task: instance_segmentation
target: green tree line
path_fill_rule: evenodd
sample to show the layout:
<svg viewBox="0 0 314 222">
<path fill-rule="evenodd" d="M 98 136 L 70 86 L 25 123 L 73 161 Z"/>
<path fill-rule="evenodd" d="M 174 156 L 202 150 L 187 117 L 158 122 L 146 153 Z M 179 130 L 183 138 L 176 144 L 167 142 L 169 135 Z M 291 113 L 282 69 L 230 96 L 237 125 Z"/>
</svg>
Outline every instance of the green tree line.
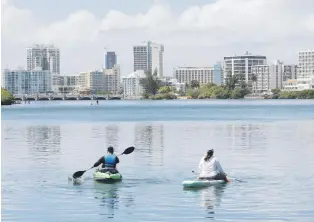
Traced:
<svg viewBox="0 0 314 222">
<path fill-rule="evenodd" d="M 221 86 L 212 83 L 201 85 L 197 80 L 193 80 L 188 84 L 186 84 L 186 92 L 178 91 L 173 87 L 166 85 L 160 81 L 157 77 L 157 73 L 155 69 L 154 73 L 148 72 L 150 71 L 145 72 L 145 78 L 140 79 L 140 83 L 144 90 L 143 99 L 176 99 L 178 94 L 181 96 L 186 96 L 192 99 L 242 99 L 247 95 L 251 93 L 244 79 L 244 75 L 228 75 L 225 81 L 225 84 Z M 314 99 L 314 90 L 308 90 L 288 92 L 282 91 L 278 89 L 272 89 L 273 96 L 265 96 L 265 99 Z M 253 84 L 256 84 L 256 76 L 253 76 L 252 79 Z"/>
<path fill-rule="evenodd" d="M 273 89 L 272 91 L 273 95 L 272 96 L 268 96 L 265 98 L 274 99 L 314 99 L 314 90 L 310 90 L 294 91 L 282 91 L 279 89 Z"/>
</svg>

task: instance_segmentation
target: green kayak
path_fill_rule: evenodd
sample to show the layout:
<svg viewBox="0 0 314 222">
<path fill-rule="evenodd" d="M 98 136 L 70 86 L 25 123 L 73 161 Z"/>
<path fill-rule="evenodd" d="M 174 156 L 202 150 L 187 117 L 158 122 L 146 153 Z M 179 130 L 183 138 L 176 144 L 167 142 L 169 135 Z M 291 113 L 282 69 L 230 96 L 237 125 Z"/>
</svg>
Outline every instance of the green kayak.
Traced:
<svg viewBox="0 0 314 222">
<path fill-rule="evenodd" d="M 94 172 L 93 177 L 95 181 L 104 182 L 110 182 L 121 181 L 122 179 L 122 175 L 116 170 L 100 169 L 98 169 Z"/>
</svg>

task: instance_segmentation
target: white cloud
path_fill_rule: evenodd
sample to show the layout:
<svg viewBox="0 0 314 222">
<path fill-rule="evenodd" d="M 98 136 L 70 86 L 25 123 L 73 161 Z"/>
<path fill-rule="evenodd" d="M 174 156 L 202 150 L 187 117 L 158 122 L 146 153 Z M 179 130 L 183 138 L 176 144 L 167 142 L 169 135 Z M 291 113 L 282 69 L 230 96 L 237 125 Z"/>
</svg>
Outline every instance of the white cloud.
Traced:
<svg viewBox="0 0 314 222">
<path fill-rule="evenodd" d="M 8 40 L 9 41 L 16 42 L 14 41 L 23 42 L 33 39 L 32 35 L 36 32 L 37 21 L 33 18 L 32 13 L 30 10 L 17 8 L 13 5 L 12 5 L 10 1 L 6 0 L 2 2 L 2 37 L 5 41 L 4 42 Z"/>
<path fill-rule="evenodd" d="M 98 34 L 97 30 L 100 24 L 100 23 L 97 19 L 91 12 L 87 11 L 79 11 L 68 16 L 65 20 L 56 22 L 46 27 L 41 27 L 38 32 L 39 41 L 40 40 L 44 42 L 55 43 L 59 45 L 73 46 L 74 47 L 78 45 L 83 44 L 86 42 L 92 42 L 96 40 Z"/>
<path fill-rule="evenodd" d="M 152 31 L 159 30 L 157 31 L 168 30 L 172 29 L 173 19 L 174 19 L 169 8 L 162 5 L 154 5 L 145 13 L 141 13 L 134 15 L 127 15 L 121 12 L 113 10 L 109 11 L 108 13 L 102 21 L 101 30 L 106 31 L 124 29 L 130 29 L 134 28 L 139 29 L 146 29 Z"/>
<path fill-rule="evenodd" d="M 96 17 L 92 12 L 83 10 L 72 13 L 64 19 L 49 24 L 41 22 L 40 18 L 35 17 L 31 10 L 18 8 L 7 0 L 3 5 L 2 25 L 3 57 L 3 62 L 13 68 L 18 64 L 25 64 L 25 47 L 30 44 L 37 43 L 53 43 L 61 49 L 61 69 L 68 72 L 75 72 L 93 68 L 99 68 L 102 63 L 103 57 L 102 50 L 105 45 L 111 49 L 117 51 L 122 68 L 125 73 L 132 71 L 132 45 L 149 39 L 156 42 L 165 44 L 165 71 L 169 76 L 173 66 L 185 64 L 192 65 L 209 65 L 227 55 L 244 52 L 246 50 L 256 53 L 268 55 L 270 62 L 273 58 L 297 62 L 296 51 L 314 47 L 314 0 L 217 0 L 208 4 L 191 6 L 178 15 L 173 13 L 167 5 L 155 3 L 148 11 L 135 14 L 128 14 L 115 10 L 110 11 L 102 17 Z"/>
</svg>

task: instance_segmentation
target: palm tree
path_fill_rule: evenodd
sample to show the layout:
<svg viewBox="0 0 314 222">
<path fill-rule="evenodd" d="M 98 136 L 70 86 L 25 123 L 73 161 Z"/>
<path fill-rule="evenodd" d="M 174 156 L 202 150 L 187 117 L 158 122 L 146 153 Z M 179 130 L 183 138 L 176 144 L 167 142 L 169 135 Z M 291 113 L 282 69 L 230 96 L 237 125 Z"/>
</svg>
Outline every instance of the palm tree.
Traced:
<svg viewBox="0 0 314 222">
<path fill-rule="evenodd" d="M 226 88 L 230 90 L 234 90 L 239 81 L 238 77 L 236 76 L 234 76 L 230 73 L 232 72 L 229 72 L 225 81 L 225 84 Z"/>
<path fill-rule="evenodd" d="M 158 91 L 161 86 L 161 81 L 158 79 L 157 74 L 157 70 L 156 68 L 153 74 L 149 70 L 145 71 L 145 73 L 146 77 L 140 79 L 140 84 L 144 89 L 146 94 L 153 95 L 155 95 Z"/>
<path fill-rule="evenodd" d="M 253 95 L 255 92 L 256 88 L 257 76 L 254 74 L 253 74 L 251 79 L 253 83 Z"/>
<path fill-rule="evenodd" d="M 200 83 L 196 80 L 192 80 L 190 83 L 190 85 L 192 89 L 197 88 L 201 87 L 200 86 Z"/>
</svg>

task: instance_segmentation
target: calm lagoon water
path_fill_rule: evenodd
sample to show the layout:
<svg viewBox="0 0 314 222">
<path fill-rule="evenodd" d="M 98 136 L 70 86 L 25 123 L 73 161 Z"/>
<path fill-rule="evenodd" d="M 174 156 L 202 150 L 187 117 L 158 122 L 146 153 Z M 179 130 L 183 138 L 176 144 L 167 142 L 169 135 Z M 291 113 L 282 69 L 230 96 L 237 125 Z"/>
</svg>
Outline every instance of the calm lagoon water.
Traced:
<svg viewBox="0 0 314 222">
<path fill-rule="evenodd" d="M 1 138 L 2 158 L 2 221 L 201 221 L 313 221 L 314 215 L 314 100 L 238 101 L 100 101 L 100 106 L 90 105 L 90 101 L 66 102 L 62 101 L 36 102 L 2 108 Z M 124 178 L 120 184 L 100 184 L 92 180 L 92 171 L 87 172 L 81 184 L 73 184 L 67 177 L 76 171 L 88 168 L 105 153 L 105 148 L 110 145 L 114 146 L 119 153 L 129 146 L 135 146 L 136 150 L 131 154 L 120 157 L 119 169 Z M 198 162 L 208 148 L 213 148 L 225 171 L 231 176 L 243 180 L 226 185 L 195 190 L 184 190 L 181 184 L 183 180 L 193 178 L 192 170 L 197 170 Z"/>
</svg>

